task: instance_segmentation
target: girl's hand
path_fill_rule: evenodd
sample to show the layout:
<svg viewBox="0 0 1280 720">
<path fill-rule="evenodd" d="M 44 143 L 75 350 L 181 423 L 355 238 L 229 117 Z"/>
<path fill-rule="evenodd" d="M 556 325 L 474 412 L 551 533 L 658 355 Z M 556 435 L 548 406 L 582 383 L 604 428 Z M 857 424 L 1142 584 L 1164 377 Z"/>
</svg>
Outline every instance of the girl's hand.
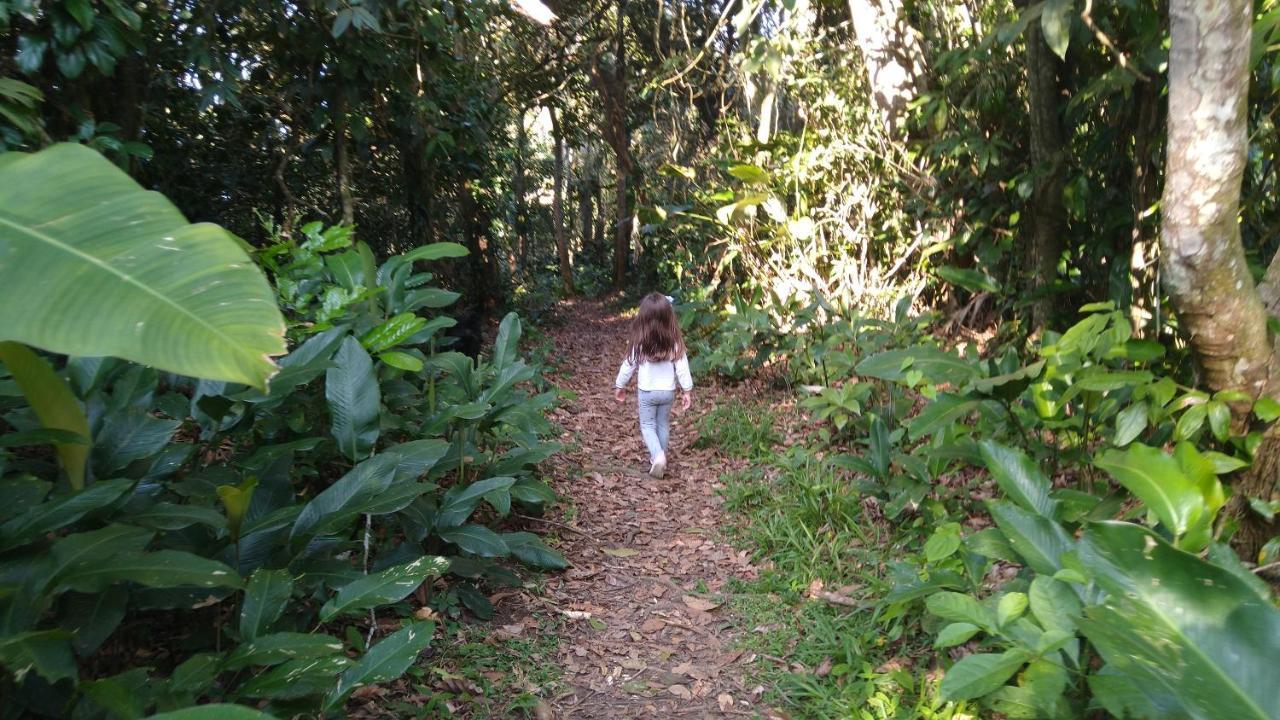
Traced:
<svg viewBox="0 0 1280 720">
<path fill-rule="evenodd" d="M 620 403 L 625 402 L 626 392 L 623 388 L 616 388 L 614 394 L 615 400 Z"/>
<path fill-rule="evenodd" d="M 691 405 L 692 399 L 691 393 L 687 392 L 682 393 L 681 406 L 681 411 L 688 411 Z"/>
</svg>

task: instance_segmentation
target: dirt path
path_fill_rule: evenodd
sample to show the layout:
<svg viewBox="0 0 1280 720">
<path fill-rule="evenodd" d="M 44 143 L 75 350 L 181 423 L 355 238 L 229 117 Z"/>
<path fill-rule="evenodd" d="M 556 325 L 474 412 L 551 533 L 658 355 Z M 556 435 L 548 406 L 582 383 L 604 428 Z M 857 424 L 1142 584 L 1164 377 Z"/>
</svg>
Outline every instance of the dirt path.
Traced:
<svg viewBox="0 0 1280 720">
<path fill-rule="evenodd" d="M 574 567 L 547 581 L 547 599 L 565 620 L 560 659 L 568 689 L 552 703 L 558 717 L 577 719 L 759 717 L 758 692 L 743 686 L 744 665 L 752 659 L 734 649 L 732 627 L 719 610 L 718 593 L 729 578 L 754 576 L 747 555 L 726 545 L 719 533 L 723 515 L 715 478 L 728 469 L 724 460 L 691 446 L 696 438 L 695 417 L 714 406 L 715 390 L 696 388 L 694 409 L 673 419 L 671 469 L 661 482 L 647 477 L 647 457 L 637 431 L 634 389 L 623 406 L 612 399 L 612 381 L 625 346 L 628 322 L 600 302 L 580 301 L 562 306 L 563 324 L 552 333 L 558 359 L 554 382 L 578 395 L 557 413 L 570 449 L 556 461 L 557 490 L 573 505 L 560 546 Z"/>
</svg>

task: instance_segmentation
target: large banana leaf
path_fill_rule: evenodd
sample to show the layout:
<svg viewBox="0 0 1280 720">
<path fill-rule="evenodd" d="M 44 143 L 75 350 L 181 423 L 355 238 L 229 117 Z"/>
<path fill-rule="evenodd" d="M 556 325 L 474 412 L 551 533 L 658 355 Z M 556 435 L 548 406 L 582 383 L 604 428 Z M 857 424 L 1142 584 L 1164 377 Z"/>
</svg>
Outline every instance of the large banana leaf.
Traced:
<svg viewBox="0 0 1280 720">
<path fill-rule="evenodd" d="M 284 324 L 267 280 L 230 233 L 210 223 L 190 224 L 161 194 L 144 190 L 114 165 L 87 147 L 64 143 L 34 154 L 10 152 L 0 159 L 0 340 L 13 340 L 55 352 L 81 356 L 116 356 L 184 375 L 263 386 L 276 368 L 270 357 L 284 353 Z"/>
<path fill-rule="evenodd" d="M 1101 605 L 1089 609 L 1079 625 L 1111 667 L 1136 680 L 1136 685 L 1156 698 L 1174 698 L 1191 717 L 1199 719 L 1272 720 L 1280 706 L 1280 686 L 1274 674 L 1280 665 L 1280 612 L 1231 573 L 1177 549 L 1143 527 L 1126 523 L 1111 522 L 1092 525 L 1080 543 L 1080 559 L 1109 595 Z"/>
</svg>

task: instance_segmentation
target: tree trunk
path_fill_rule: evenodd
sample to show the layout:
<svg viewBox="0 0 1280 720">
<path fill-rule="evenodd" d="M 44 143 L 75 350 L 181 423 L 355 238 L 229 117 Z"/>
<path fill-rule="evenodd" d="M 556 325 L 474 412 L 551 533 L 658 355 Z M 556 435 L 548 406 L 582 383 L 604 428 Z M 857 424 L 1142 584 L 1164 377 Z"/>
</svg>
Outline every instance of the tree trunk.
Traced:
<svg viewBox="0 0 1280 720">
<path fill-rule="evenodd" d="M 1170 0 L 1170 31 L 1168 137 L 1161 244 L 1163 277 L 1180 324 L 1203 370 L 1203 383 L 1213 391 L 1233 389 L 1280 399 L 1280 380 L 1275 350 L 1268 336 L 1267 313 L 1247 267 L 1237 220 L 1247 144 L 1247 106 L 1252 3 L 1248 0 Z M 1241 523 L 1233 544 L 1245 560 L 1256 560 L 1259 546 L 1278 529 L 1249 508 L 1248 498 L 1280 499 L 1280 431 L 1272 431 L 1254 453 L 1254 465 L 1235 482 L 1229 510 Z"/>
<path fill-rule="evenodd" d="M 921 88 L 924 75 L 924 56 L 919 39 L 908 22 L 901 0 L 848 0 L 853 30 L 861 53 L 873 99 L 886 129 L 892 135 L 899 135 L 909 105 Z"/>
<path fill-rule="evenodd" d="M 1154 335 L 1160 332 L 1157 321 L 1159 297 L 1156 273 L 1158 262 L 1158 229 L 1145 214 L 1158 198 L 1157 165 L 1152 159 L 1154 141 L 1157 137 L 1161 123 L 1161 106 L 1160 87 L 1151 81 L 1141 82 L 1136 91 L 1136 114 L 1133 129 L 1134 144 L 1130 193 L 1132 210 L 1130 265 L 1131 298 L 1129 311 L 1132 330 L 1136 337 L 1146 337 L 1150 329 Z"/>
<path fill-rule="evenodd" d="M 630 152 L 630 131 L 627 115 L 627 90 L 625 56 L 625 15 L 627 0 L 618 0 L 616 20 L 616 43 L 613 68 L 601 68 L 599 53 L 593 56 L 591 62 L 591 78 L 601 98 L 605 113 L 604 130 L 605 138 L 614 153 L 617 176 L 616 191 L 616 208 L 613 268 L 613 285 L 620 289 L 626 282 L 632 232 L 629 197 L 629 178 L 632 168 Z"/>
<path fill-rule="evenodd" d="M 603 185 L 597 181 L 593 183 L 594 193 L 594 205 L 597 209 L 594 228 L 594 239 L 593 243 L 595 260 L 602 263 L 606 255 L 606 238 L 607 214 L 604 199 Z"/>
<path fill-rule="evenodd" d="M 347 141 L 348 127 L 347 108 L 344 90 L 340 84 L 336 91 L 334 106 L 334 139 L 338 190 L 342 214 L 342 225 L 354 225 L 354 201 L 350 186 L 350 161 Z"/>
<path fill-rule="evenodd" d="M 517 141 L 514 167 L 513 189 L 515 208 L 515 226 L 518 248 L 517 252 L 519 273 L 523 274 L 527 261 L 529 245 L 528 216 L 526 197 L 526 184 L 524 159 L 527 147 L 527 135 L 524 123 L 524 112 L 521 110 L 517 119 Z"/>
<path fill-rule="evenodd" d="M 1057 276 L 1057 268 L 1065 243 L 1067 218 L 1062 196 L 1066 181 L 1065 144 L 1061 122 L 1060 104 L 1061 94 L 1058 73 L 1060 62 L 1045 41 L 1039 22 L 1031 22 L 1025 33 L 1030 130 L 1031 161 L 1035 175 L 1034 188 L 1031 200 L 1031 241 L 1028 245 L 1028 263 L 1032 277 L 1032 291 L 1042 294 L 1032 305 L 1031 328 L 1040 330 L 1048 323 L 1053 300 L 1045 295 Z"/>
<path fill-rule="evenodd" d="M 580 252 L 584 255 L 589 255 L 589 249 L 592 243 L 593 223 L 593 198 L 596 192 L 594 185 L 594 176 L 588 166 L 593 156 L 587 153 L 579 152 L 580 166 L 578 177 L 578 223 L 580 230 Z"/>
<path fill-rule="evenodd" d="M 564 219 L 563 203 L 565 172 L 565 143 L 561 123 L 555 108 L 549 108 L 554 144 L 553 199 L 552 217 L 561 278 L 565 295 L 573 295 L 573 276 Z"/>
</svg>

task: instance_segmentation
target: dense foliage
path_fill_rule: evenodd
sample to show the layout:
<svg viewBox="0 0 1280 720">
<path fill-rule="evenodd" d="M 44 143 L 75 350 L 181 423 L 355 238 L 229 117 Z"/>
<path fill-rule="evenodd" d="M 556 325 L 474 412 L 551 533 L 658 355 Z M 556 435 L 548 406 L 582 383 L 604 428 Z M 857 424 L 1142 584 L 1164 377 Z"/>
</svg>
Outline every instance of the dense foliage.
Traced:
<svg viewBox="0 0 1280 720">
<path fill-rule="evenodd" d="M 63 223 L 64 234 L 45 240 L 49 273 L 76 277 L 77 292 L 47 286 L 32 293 L 43 309 L 71 302 L 85 328 L 60 322 L 48 309 L 6 322 L 7 329 L 31 325 L 73 337 L 75 355 L 43 357 L 12 341 L 4 343 L 5 380 L 3 473 L 4 625 L 0 643 L 9 711 L 53 716 L 132 717 L 209 701 L 244 702 L 283 714 L 338 710 L 354 688 L 396 678 L 433 639 L 434 624 L 409 618 L 392 633 L 411 593 L 445 617 L 466 609 L 484 619 L 493 612 L 482 586 L 520 583 L 507 560 L 540 568 L 563 568 L 565 560 L 533 534 L 491 530 L 516 508 L 538 512 L 556 496 L 532 471 L 557 448 L 543 441 L 553 392 L 533 393 L 539 372 L 519 357 L 521 323 L 513 313 L 501 322 L 490 355 L 477 359 L 447 348 L 441 332 L 455 323 L 444 311 L 459 295 L 433 286 L 420 264 L 467 253 L 453 242 L 425 245 L 380 263 L 347 226 L 303 225 L 299 241 L 280 239 L 254 252 L 276 287 L 278 298 L 243 294 L 270 289 L 234 240 L 215 227 L 153 225 L 168 236 L 158 247 L 140 229 L 109 220 L 93 229 Z M 162 198 L 142 192 L 95 153 L 61 146 L 8 164 L 30 163 L 22 213 L 35 227 L 64 186 L 33 182 L 40 169 L 76 174 L 115 202 L 148 203 L 162 221 L 180 217 Z M 279 300 L 291 347 L 268 386 L 257 371 L 217 365 L 218 359 L 256 352 L 250 332 L 262 317 L 279 348 Z M 253 384 L 187 377 L 96 353 L 134 357 L 173 371 L 252 379 Z M 209 286 L 232 285 L 242 269 L 240 295 L 210 295 Z M 90 258 L 111 273 L 77 273 L 74 262 Z M 20 337 L 59 350 L 58 333 Z M 136 271 L 159 257 L 163 276 Z M 191 254 L 191 264 L 173 264 L 168 252 Z M 175 322 L 163 316 L 178 309 L 190 314 Z M 129 292 L 133 303 L 101 300 Z M 111 332 L 115 321 L 138 331 Z M 219 350 L 211 335 L 234 347 Z M 6 270 L 5 287 L 20 279 Z"/>
</svg>

